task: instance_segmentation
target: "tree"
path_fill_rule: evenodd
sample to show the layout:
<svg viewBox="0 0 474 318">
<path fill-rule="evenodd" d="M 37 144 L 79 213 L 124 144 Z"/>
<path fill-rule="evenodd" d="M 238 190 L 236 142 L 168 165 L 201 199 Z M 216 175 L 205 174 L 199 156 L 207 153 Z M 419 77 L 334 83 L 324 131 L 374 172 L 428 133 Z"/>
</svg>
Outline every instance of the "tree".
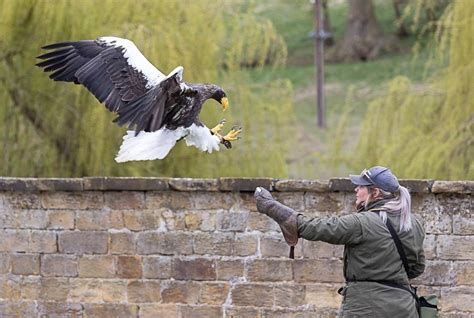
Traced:
<svg viewBox="0 0 474 318">
<path fill-rule="evenodd" d="M 373 59 L 379 55 L 383 51 L 389 51 L 398 50 L 392 38 L 384 36 L 377 22 L 375 14 L 372 0 L 348 0 L 349 5 L 345 35 L 341 42 L 336 45 L 332 55 L 329 59 L 335 61 L 364 60 L 362 61 Z"/>
</svg>

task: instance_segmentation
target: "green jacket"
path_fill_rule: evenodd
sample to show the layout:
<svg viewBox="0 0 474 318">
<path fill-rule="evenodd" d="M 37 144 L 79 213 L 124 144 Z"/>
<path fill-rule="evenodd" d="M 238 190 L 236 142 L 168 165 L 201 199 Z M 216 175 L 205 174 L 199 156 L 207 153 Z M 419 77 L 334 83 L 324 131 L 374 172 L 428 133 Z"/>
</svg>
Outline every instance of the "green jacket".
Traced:
<svg viewBox="0 0 474 318">
<path fill-rule="evenodd" d="M 413 278 L 423 273 L 425 265 L 425 260 L 423 248 L 424 230 L 420 222 L 412 215 L 412 230 L 399 234 L 399 217 L 387 214 L 401 240 L 409 265 L 408 277 L 406 273 L 395 244 L 388 229 L 377 212 L 377 207 L 383 205 L 384 201 L 378 201 L 359 213 L 337 217 L 309 218 L 298 214 L 298 236 L 308 240 L 345 245 L 344 254 L 344 276 L 346 280 L 346 285 L 341 292 L 343 296 L 340 317 L 418 317 L 413 296 L 409 292 L 402 289 L 381 284 L 373 281 L 380 280 L 397 282 L 408 286 L 408 278 Z"/>
</svg>

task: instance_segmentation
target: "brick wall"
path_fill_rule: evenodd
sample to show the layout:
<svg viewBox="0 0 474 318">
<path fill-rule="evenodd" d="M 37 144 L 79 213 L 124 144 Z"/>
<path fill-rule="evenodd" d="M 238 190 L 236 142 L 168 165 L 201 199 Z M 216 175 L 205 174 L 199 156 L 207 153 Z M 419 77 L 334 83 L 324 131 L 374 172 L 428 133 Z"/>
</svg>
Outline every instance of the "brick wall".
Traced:
<svg viewBox="0 0 474 318">
<path fill-rule="evenodd" d="M 353 188 L 347 179 L 333 179 L 327 182 L 304 180 L 234 179 L 85 178 L 81 179 L 32 179 L 0 178 L 0 317 L 316 317 L 335 317 L 341 298 L 335 291 L 342 283 L 342 247 L 319 242 L 300 241 L 295 251 L 296 260 L 287 259 L 288 249 L 273 220 L 256 212 L 252 192 L 257 185 L 273 189 L 275 197 L 298 211 L 313 215 L 352 213 Z M 474 225 L 471 194 L 474 187 L 474 181 L 446 182 L 442 181 L 404 180 L 403 184 L 412 190 L 414 212 L 424 221 L 427 233 L 425 244 L 427 267 L 425 274 L 414 282 L 422 290 L 437 293 L 440 297 L 443 317 L 472 317 L 474 312 Z"/>
</svg>

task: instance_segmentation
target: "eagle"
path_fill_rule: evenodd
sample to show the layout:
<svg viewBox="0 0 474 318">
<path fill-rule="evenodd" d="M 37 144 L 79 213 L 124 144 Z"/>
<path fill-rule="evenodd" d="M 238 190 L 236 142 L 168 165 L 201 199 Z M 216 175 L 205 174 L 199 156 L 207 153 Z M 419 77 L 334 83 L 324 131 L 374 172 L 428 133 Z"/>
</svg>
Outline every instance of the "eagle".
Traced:
<svg viewBox="0 0 474 318">
<path fill-rule="evenodd" d="M 60 42 L 43 46 L 48 52 L 36 57 L 42 61 L 35 64 L 46 72 L 53 72 L 48 76 L 55 81 L 71 82 L 85 86 L 90 93 L 111 112 L 115 112 L 118 116 L 112 121 L 121 126 L 127 124 L 128 129 L 115 160 L 121 162 L 140 160 L 152 160 L 165 158 L 178 141 L 184 139 L 188 146 L 194 146 L 209 153 L 219 150 L 221 143 L 227 148 L 232 148 L 231 141 L 239 139 L 242 129 L 234 127 L 224 136 L 220 134 L 226 120 L 221 121 L 211 130 L 200 121 L 199 114 L 205 101 L 212 98 L 221 104 L 223 111 L 227 109 L 229 105 L 227 96 L 223 89 L 214 84 L 188 83 L 183 81 L 183 67 L 179 66 L 166 75 L 150 63 L 131 40 L 106 35 L 93 40 L 87 40 Z"/>
</svg>

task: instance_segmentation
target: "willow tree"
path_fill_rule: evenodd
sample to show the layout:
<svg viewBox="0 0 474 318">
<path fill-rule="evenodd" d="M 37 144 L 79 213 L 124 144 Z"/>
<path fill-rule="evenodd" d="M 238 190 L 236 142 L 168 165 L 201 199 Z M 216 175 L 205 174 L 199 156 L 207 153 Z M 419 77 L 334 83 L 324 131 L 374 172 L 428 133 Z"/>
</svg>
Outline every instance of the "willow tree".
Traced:
<svg viewBox="0 0 474 318">
<path fill-rule="evenodd" d="M 0 175 L 19 176 L 87 176 L 93 175 L 178 176 L 210 177 L 235 175 L 246 176 L 286 176 L 285 155 L 288 146 L 284 137 L 290 134 L 287 128 L 292 120 L 291 85 L 284 81 L 271 82 L 265 87 L 252 87 L 241 73 L 243 67 L 281 64 L 286 59 L 286 47 L 269 22 L 255 17 L 250 10 L 237 12 L 226 2 L 153 0 L 133 1 L 106 0 L 99 2 L 92 0 L 73 1 L 25 0 L 18 1 L 0 0 L 0 138 Z M 65 40 L 92 39 L 105 34 L 132 39 L 145 56 L 165 74 L 178 65 L 183 65 L 187 82 L 213 82 L 224 88 L 230 98 L 231 108 L 223 115 L 216 103 L 208 102 L 204 106 L 200 119 L 211 125 L 225 116 L 229 126 L 236 123 L 244 128 L 243 138 L 234 144 L 234 148 L 210 155 L 180 144 L 162 161 L 116 164 L 114 158 L 126 128 L 120 128 L 111 123 L 115 115 L 107 112 L 83 87 L 50 81 L 39 68 L 34 67 L 42 45 Z M 260 151 L 271 143 L 272 147 Z"/>
<path fill-rule="evenodd" d="M 391 81 L 387 93 L 370 104 L 364 120 L 362 129 L 352 162 L 355 168 L 359 168 L 379 164 L 390 166 L 400 177 L 413 178 L 457 179 L 474 179 L 474 62 L 471 55 L 474 50 L 474 39 L 472 35 L 474 28 L 474 2 L 467 0 L 460 0 L 454 2 L 449 6 L 440 23 L 436 37 L 437 41 L 434 58 L 437 65 L 445 65 L 422 85 L 413 83 L 407 77 L 397 77 Z"/>
</svg>

